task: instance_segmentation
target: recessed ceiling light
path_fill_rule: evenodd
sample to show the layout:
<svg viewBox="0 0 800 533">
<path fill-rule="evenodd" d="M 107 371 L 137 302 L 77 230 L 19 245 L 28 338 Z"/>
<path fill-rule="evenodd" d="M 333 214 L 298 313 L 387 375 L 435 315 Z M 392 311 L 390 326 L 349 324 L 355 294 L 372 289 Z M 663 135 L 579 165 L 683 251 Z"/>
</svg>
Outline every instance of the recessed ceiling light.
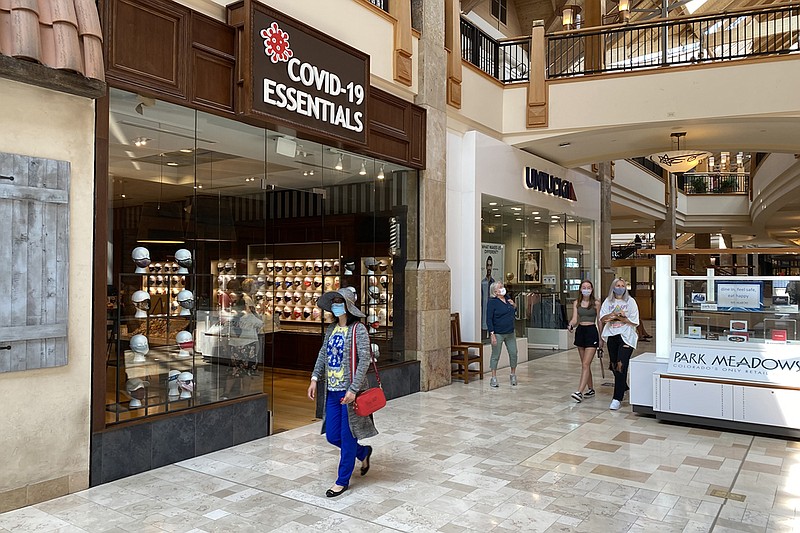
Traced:
<svg viewBox="0 0 800 533">
<path fill-rule="evenodd" d="M 632 221 L 633 223 L 637 223 L 640 221 L 637 219 L 633 219 Z"/>
<path fill-rule="evenodd" d="M 508 224 L 507 223 L 503 223 L 502 226 L 508 226 Z"/>
<path fill-rule="evenodd" d="M 178 165 L 178 163 L 174 162 L 167 162 L 166 165 L 168 166 L 177 167 Z"/>
<path fill-rule="evenodd" d="M 536 216 L 535 218 L 534 216 L 534 220 L 540 220 L 541 218 L 540 216 Z"/>
<path fill-rule="evenodd" d="M 500 208 L 494 208 L 491 210 L 495 212 L 500 210 L 498 209 Z"/>
<path fill-rule="evenodd" d="M 493 216 L 497 217 L 501 217 L 501 214 L 496 214 Z"/>
<path fill-rule="evenodd" d="M 489 205 L 492 206 L 496 206 L 497 204 L 497 202 L 490 202 Z"/>
<path fill-rule="evenodd" d="M 512 210 L 514 210 L 518 211 L 522 209 L 521 207 L 511 207 Z"/>
<path fill-rule="evenodd" d="M 516 218 L 517 221 L 521 221 L 524 219 L 520 218 Z"/>
<path fill-rule="evenodd" d="M 532 211 L 531 214 L 534 215 L 538 215 L 539 213 L 539 211 Z"/>
<path fill-rule="evenodd" d="M 193 151 L 193 149 L 180 149 L 180 152 L 187 153 L 192 153 Z"/>
</svg>

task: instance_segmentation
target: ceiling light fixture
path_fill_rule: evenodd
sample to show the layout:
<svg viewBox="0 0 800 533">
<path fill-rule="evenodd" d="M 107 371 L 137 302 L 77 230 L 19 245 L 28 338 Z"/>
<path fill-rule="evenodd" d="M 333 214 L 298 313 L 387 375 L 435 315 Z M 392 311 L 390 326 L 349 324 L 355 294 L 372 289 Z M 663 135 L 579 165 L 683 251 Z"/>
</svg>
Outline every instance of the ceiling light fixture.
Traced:
<svg viewBox="0 0 800 533">
<path fill-rule="evenodd" d="M 151 140 L 151 139 L 144 137 L 137 137 L 137 138 L 133 140 L 133 144 L 138 147 L 146 146 L 149 140 Z"/>
<path fill-rule="evenodd" d="M 629 22 L 630 12 L 630 0 L 619 0 L 618 8 L 620 17 L 620 22 L 625 23 Z"/>
<path fill-rule="evenodd" d="M 668 151 L 655 153 L 648 156 L 649 160 L 657 164 L 667 171 L 674 173 L 684 173 L 694 168 L 702 161 L 711 155 L 709 151 L 695 150 L 681 150 L 680 145 L 680 139 L 686 135 L 686 132 L 674 132 L 669 135 L 672 139 L 675 149 Z"/>
<path fill-rule="evenodd" d="M 376 175 L 377 179 L 382 180 L 385 178 L 384 169 L 384 165 L 382 164 L 380 168 L 380 170 L 377 176 Z"/>
<path fill-rule="evenodd" d="M 335 168 L 335 170 L 339 171 L 343 170 L 343 161 L 342 154 L 339 154 L 338 160 L 334 168 Z"/>
<path fill-rule="evenodd" d="M 581 10 L 580 6 L 568 4 L 563 7 L 562 16 L 562 24 L 564 30 L 571 30 L 575 29 L 578 16 Z"/>
<path fill-rule="evenodd" d="M 363 176 L 367 174 L 367 172 L 365 164 L 365 160 L 362 160 L 362 162 L 361 167 L 359 171 L 359 175 Z"/>
</svg>

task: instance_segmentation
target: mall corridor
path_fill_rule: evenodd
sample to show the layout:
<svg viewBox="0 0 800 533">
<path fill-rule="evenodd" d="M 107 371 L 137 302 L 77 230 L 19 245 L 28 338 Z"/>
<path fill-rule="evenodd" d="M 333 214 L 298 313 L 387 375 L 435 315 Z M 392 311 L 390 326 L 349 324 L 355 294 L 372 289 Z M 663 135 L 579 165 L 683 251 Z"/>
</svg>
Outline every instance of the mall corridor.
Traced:
<svg viewBox="0 0 800 533">
<path fill-rule="evenodd" d="M 371 440 L 375 450 L 368 476 L 354 475 L 348 493 L 329 500 L 323 493 L 333 482 L 338 455 L 319 433 L 320 422 L 0 515 L 0 532 L 281 532 L 334 531 L 360 532 L 423 531 L 625 532 L 784 531 L 800 530 L 796 513 L 800 499 L 800 444 L 793 441 L 664 424 L 632 413 L 626 401 L 620 411 L 609 411 L 611 379 L 601 379 L 599 363 L 594 365 L 596 396 L 577 404 L 569 398 L 578 381 L 579 365 L 575 349 L 520 364 L 518 387 L 509 386 L 508 370 L 500 371 L 500 389 L 490 389 L 488 379 L 450 386 L 393 400 L 374 418 L 381 435 Z M 640 352 L 653 347 L 652 343 L 640 345 Z"/>
</svg>

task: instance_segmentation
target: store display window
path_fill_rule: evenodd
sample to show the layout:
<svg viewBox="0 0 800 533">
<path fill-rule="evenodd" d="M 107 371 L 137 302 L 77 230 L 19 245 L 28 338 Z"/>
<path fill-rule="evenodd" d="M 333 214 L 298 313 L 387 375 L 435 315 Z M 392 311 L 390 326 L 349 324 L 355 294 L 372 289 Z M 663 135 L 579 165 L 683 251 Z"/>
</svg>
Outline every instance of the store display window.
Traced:
<svg viewBox="0 0 800 533">
<path fill-rule="evenodd" d="M 399 165 L 112 88 L 110 92 L 109 135 L 109 180 L 108 339 L 105 392 L 106 424 L 114 424 L 254 394 L 270 393 L 280 375 L 310 375 L 326 323 L 332 319 L 315 305 L 322 292 L 351 286 L 366 317 L 382 366 L 405 361 L 405 264 L 416 258 L 418 172 Z"/>
<path fill-rule="evenodd" d="M 546 330 L 565 330 L 571 317 L 572 303 L 578 296 L 582 279 L 591 279 L 594 266 L 594 222 L 568 213 L 554 211 L 483 194 L 481 204 L 481 248 L 480 259 L 482 315 L 484 311 L 491 281 L 502 281 L 517 304 L 517 337 L 528 337 L 529 343 L 558 344 L 557 339 L 548 336 Z M 600 297 L 603 289 L 597 288 L 596 296 Z M 485 322 L 482 316 L 482 327 L 485 336 Z"/>
</svg>

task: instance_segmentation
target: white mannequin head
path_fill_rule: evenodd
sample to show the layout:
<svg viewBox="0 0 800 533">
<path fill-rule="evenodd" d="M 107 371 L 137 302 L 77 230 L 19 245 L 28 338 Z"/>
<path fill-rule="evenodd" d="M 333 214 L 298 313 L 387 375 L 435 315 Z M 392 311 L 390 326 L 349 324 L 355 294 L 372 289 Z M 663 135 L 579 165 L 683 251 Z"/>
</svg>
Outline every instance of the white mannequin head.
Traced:
<svg viewBox="0 0 800 533">
<path fill-rule="evenodd" d="M 192 267 L 193 261 L 191 252 L 187 249 L 178 249 L 175 254 L 175 259 L 180 267 L 176 273 L 185 274 L 189 273 L 188 268 Z"/>
<path fill-rule="evenodd" d="M 371 314 L 367 317 L 367 321 L 369 333 L 375 333 L 380 324 L 377 314 Z"/>
<path fill-rule="evenodd" d="M 130 348 L 134 355 L 133 359 L 133 363 L 146 362 L 145 356 L 149 351 L 149 343 L 146 336 L 138 334 L 131 337 L 130 342 Z"/>
<path fill-rule="evenodd" d="M 147 312 L 150 308 L 150 297 L 148 293 L 142 290 L 138 290 L 133 293 L 131 297 L 131 300 L 136 310 L 134 317 L 137 318 L 147 318 Z"/>
<path fill-rule="evenodd" d="M 179 292 L 176 299 L 181 308 L 179 315 L 182 316 L 187 316 L 191 315 L 191 311 L 194 306 L 194 299 L 193 294 L 191 291 L 184 289 Z"/>
<path fill-rule="evenodd" d="M 129 408 L 137 408 L 142 407 L 142 400 L 146 399 L 147 394 L 146 387 L 149 387 L 149 382 L 136 378 L 126 381 L 126 392 L 130 397 Z"/>
<path fill-rule="evenodd" d="M 176 338 L 176 342 L 180 349 L 177 357 L 191 357 L 193 352 L 194 342 L 191 332 L 183 330 L 177 333 Z"/>
<path fill-rule="evenodd" d="M 169 371 L 167 381 L 168 396 L 171 398 L 175 398 L 179 396 L 180 392 L 178 382 L 178 378 L 180 371 L 174 369 Z"/>
<path fill-rule="evenodd" d="M 178 384 L 180 391 L 180 399 L 186 399 L 191 398 L 194 389 L 193 374 L 190 372 L 180 372 L 178 375 Z"/>
<path fill-rule="evenodd" d="M 147 273 L 148 271 L 147 267 L 151 264 L 149 249 L 142 247 L 137 247 L 132 250 L 131 256 L 137 268 L 136 267 L 135 273 Z"/>
</svg>

